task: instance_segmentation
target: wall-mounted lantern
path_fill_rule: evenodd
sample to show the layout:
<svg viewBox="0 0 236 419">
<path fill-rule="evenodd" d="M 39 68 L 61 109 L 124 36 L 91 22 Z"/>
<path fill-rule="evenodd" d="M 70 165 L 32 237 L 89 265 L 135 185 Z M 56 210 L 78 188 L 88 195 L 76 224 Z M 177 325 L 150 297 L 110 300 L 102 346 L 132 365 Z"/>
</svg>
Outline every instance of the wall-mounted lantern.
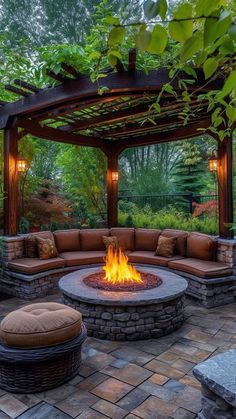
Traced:
<svg viewBox="0 0 236 419">
<path fill-rule="evenodd" d="M 27 169 L 27 160 L 23 157 L 18 157 L 17 160 L 17 171 L 20 173 L 24 173 Z"/>
<path fill-rule="evenodd" d="M 111 177 L 113 182 L 118 182 L 119 178 L 119 172 L 117 171 L 112 171 L 111 173 Z"/>
<path fill-rule="evenodd" d="M 210 172 L 216 172 L 218 168 L 218 160 L 217 156 L 213 154 L 208 160 L 208 168 Z"/>
</svg>

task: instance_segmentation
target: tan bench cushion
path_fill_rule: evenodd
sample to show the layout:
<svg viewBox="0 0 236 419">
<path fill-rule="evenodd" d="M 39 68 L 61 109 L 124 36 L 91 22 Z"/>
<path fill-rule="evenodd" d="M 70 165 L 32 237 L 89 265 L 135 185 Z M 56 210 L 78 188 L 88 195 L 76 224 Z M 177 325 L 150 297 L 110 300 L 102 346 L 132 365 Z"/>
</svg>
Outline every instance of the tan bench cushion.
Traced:
<svg viewBox="0 0 236 419">
<path fill-rule="evenodd" d="M 211 261 L 207 261 L 198 259 L 190 258 L 185 258 L 185 259 L 174 261 L 170 261 L 168 265 L 169 268 L 184 271 L 182 272 L 187 272 L 196 276 L 204 278 L 210 278 L 226 276 L 232 274 L 232 269 L 225 264 L 219 262 Z"/>
<path fill-rule="evenodd" d="M 77 311 L 67 306 L 56 303 L 37 303 L 35 304 L 31 304 L 10 313 L 1 321 L 1 339 L 6 345 L 14 347 L 44 347 L 59 344 L 70 340 L 74 338 L 80 333 L 82 320 L 81 314 Z"/>
<path fill-rule="evenodd" d="M 155 256 L 154 252 L 150 251 L 134 251 L 129 254 L 129 261 L 133 263 L 146 263 L 153 264 L 161 266 L 167 266 L 169 261 L 174 260 L 178 260 L 182 258 L 179 256 L 174 256 L 171 258 L 164 257 L 160 256 Z"/>
<path fill-rule="evenodd" d="M 81 250 L 84 251 L 101 251 L 106 249 L 105 245 L 103 241 L 103 236 L 109 236 L 109 229 L 86 229 L 80 231 L 80 236 Z"/>
<path fill-rule="evenodd" d="M 69 230 L 58 230 L 53 232 L 53 234 L 55 241 L 56 246 L 59 253 L 63 252 L 72 251 L 79 251 L 80 249 L 80 230 L 76 229 L 71 229 Z"/>
<path fill-rule="evenodd" d="M 111 228 L 110 230 L 110 234 L 111 236 L 115 236 L 118 238 L 119 244 L 122 250 L 131 250 L 131 251 L 135 249 L 135 229 L 133 228 Z"/>
<path fill-rule="evenodd" d="M 27 274 L 32 274 L 41 272 L 46 271 L 52 269 L 63 267 L 65 266 L 65 262 L 62 258 L 58 257 L 54 258 L 53 258 L 45 260 L 41 260 L 38 258 L 29 258 L 15 259 L 9 262 L 7 267 L 11 270 Z"/>
<path fill-rule="evenodd" d="M 135 250 L 138 250 L 151 251 L 155 252 L 160 234 L 161 234 L 161 230 L 155 229 L 136 228 L 135 233 Z"/>
<path fill-rule="evenodd" d="M 105 251 L 80 251 L 76 252 L 70 252 L 60 253 L 60 257 L 64 259 L 66 266 L 74 266 L 79 265 L 96 263 L 100 263 L 104 262 L 104 260 L 106 253 Z"/>
<path fill-rule="evenodd" d="M 187 241 L 187 257 L 189 258 L 200 259 L 210 261 L 214 261 L 216 258 L 216 251 L 217 243 L 215 239 L 211 236 L 206 234 L 198 233 L 191 233 L 188 238 Z"/>
</svg>

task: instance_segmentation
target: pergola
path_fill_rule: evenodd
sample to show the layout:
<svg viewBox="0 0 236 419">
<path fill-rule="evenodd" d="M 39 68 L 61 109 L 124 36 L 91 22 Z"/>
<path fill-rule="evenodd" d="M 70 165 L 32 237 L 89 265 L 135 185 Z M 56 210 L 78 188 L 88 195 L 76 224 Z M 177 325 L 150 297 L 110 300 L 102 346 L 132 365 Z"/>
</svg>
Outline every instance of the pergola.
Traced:
<svg viewBox="0 0 236 419">
<path fill-rule="evenodd" d="M 187 88 L 192 94 L 190 118 L 185 126 L 179 116 L 185 106 L 182 95 L 183 90 L 178 82 L 182 78 L 186 78 L 186 74 L 180 74 L 171 82 L 178 95 L 177 98 L 166 92 L 161 95 L 161 112 L 151 106 L 164 85 L 170 81 L 167 69 L 162 68 L 145 73 L 136 69 L 136 50 L 130 50 L 126 68 L 118 59 L 116 69 L 107 69 L 107 76 L 99 83 L 106 88 L 103 94 L 99 94 L 98 83 L 92 83 L 89 77 L 79 73 L 71 66 L 62 63 L 60 73 L 56 74 L 49 69 L 47 75 L 58 82 L 57 86 L 40 89 L 21 80 L 15 80 L 13 85 L 6 85 L 6 89 L 22 97 L 13 103 L 0 102 L 0 127 L 4 132 L 4 235 L 16 235 L 18 228 L 18 178 L 17 163 L 19 139 L 28 133 L 44 139 L 82 146 L 96 147 L 102 150 L 107 158 L 107 217 L 109 226 L 117 226 L 118 183 L 113 180 L 112 172 L 118 172 L 118 155 L 127 148 L 154 144 L 191 138 L 199 135 L 199 128 L 208 128 L 211 123 L 211 115 L 207 111 L 207 102 L 199 99 L 199 95 L 208 91 L 221 89 L 224 80 L 218 78 L 206 83 L 202 71 L 197 70 L 197 80 Z M 223 141 L 216 139 L 218 146 L 219 237 L 232 238 L 232 232 L 228 226 L 233 220 L 232 177 L 232 138 L 228 137 Z"/>
</svg>

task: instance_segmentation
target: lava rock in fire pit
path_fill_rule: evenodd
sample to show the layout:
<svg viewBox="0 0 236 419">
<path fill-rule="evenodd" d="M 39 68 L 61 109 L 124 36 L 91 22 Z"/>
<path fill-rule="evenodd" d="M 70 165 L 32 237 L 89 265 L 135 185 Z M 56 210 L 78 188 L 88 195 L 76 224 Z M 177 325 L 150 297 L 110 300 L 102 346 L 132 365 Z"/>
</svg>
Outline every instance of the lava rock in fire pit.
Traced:
<svg viewBox="0 0 236 419">
<path fill-rule="evenodd" d="M 84 279 L 84 283 L 88 286 L 104 290 L 111 291 L 136 291 L 154 288 L 160 285 L 162 281 L 159 277 L 150 273 L 139 271 L 141 275 L 141 282 L 131 282 L 125 279 L 123 283 L 115 283 L 108 282 L 105 278 L 105 272 L 98 272 L 90 275 Z"/>
</svg>

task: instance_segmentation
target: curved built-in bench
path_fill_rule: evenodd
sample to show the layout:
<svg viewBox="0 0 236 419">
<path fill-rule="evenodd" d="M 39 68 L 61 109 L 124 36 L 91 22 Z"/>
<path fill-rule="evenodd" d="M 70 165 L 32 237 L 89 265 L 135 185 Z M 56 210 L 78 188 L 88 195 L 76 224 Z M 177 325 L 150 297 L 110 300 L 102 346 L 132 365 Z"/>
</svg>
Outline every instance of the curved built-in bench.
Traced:
<svg viewBox="0 0 236 419">
<path fill-rule="evenodd" d="M 189 233 L 177 230 L 165 230 L 122 228 L 113 228 L 111 229 L 64 230 L 54 232 L 53 234 L 58 252 L 58 257 L 46 260 L 40 260 L 38 256 L 35 238 L 38 233 L 43 237 L 50 237 L 52 232 L 43 232 L 9 238 L 5 238 L 3 273 L 0 283 L 1 290 L 15 296 L 26 299 L 32 299 L 46 294 L 57 286 L 58 281 L 64 274 L 86 267 L 102 264 L 105 256 L 105 249 L 102 237 L 112 235 L 118 237 L 121 246 L 129 256 L 129 261 L 132 263 L 153 265 L 165 270 L 171 270 L 188 279 L 188 287 L 187 294 L 198 299 L 205 307 L 210 307 L 235 302 L 236 286 L 233 268 L 234 255 L 236 243 L 232 240 L 218 240 L 211 236 L 198 233 Z M 159 234 L 169 237 L 177 237 L 173 258 L 168 258 L 155 255 Z"/>
</svg>

